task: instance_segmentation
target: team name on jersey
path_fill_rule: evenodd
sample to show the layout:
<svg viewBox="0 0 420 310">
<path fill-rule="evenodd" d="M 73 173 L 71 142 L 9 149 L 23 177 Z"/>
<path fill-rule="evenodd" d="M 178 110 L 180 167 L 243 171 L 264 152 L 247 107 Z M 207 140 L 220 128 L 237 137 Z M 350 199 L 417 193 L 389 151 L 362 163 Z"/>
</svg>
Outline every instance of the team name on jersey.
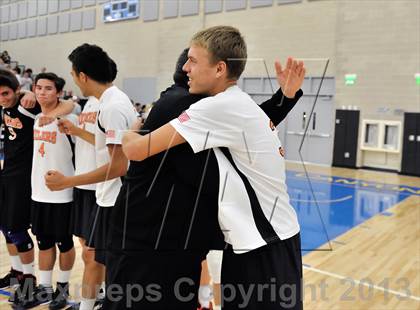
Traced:
<svg viewBox="0 0 420 310">
<path fill-rule="evenodd" d="M 43 131 L 34 129 L 34 140 L 38 140 L 48 142 L 54 144 L 56 144 L 57 132 L 55 131 Z"/>
<path fill-rule="evenodd" d="M 7 127 L 11 127 L 17 129 L 22 129 L 23 127 L 23 125 L 19 118 L 13 118 L 5 114 L 4 117 L 4 121 Z"/>
<path fill-rule="evenodd" d="M 97 113 L 98 112 L 84 112 L 86 113 L 81 113 L 79 116 L 79 125 L 85 125 L 83 124 L 88 123 L 95 124 L 96 123 Z"/>
</svg>

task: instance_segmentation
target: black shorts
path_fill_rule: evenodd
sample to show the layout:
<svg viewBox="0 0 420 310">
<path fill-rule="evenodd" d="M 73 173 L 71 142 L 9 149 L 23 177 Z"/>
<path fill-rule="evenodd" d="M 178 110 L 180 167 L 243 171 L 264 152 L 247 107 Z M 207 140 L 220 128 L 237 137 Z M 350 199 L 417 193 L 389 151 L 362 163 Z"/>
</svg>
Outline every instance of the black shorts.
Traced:
<svg viewBox="0 0 420 310">
<path fill-rule="evenodd" d="M 91 235 L 93 223 L 96 213 L 97 207 L 96 200 L 95 191 L 76 188 L 74 188 L 73 195 L 74 199 L 73 216 L 74 224 L 73 231 L 74 235 L 87 241 Z"/>
<path fill-rule="evenodd" d="M 233 253 L 232 249 L 225 250 L 223 256 L 221 280 L 222 290 L 222 308 L 225 310 L 241 309 L 258 310 L 262 309 L 267 310 L 290 309 L 299 310 L 303 309 L 302 300 L 302 264 L 300 240 L 300 233 L 290 238 L 268 245 L 243 254 L 237 254 Z M 243 292 L 253 292 L 245 298 Z"/>
<path fill-rule="evenodd" d="M 186 310 L 197 310 L 198 290 L 200 282 L 201 267 L 201 263 L 205 258 L 206 252 L 201 251 L 183 250 L 168 251 L 156 250 L 138 250 L 129 252 L 111 251 L 107 252 L 106 285 L 108 288 L 117 286 L 120 294 L 112 295 L 109 289 L 107 293 L 104 309 L 111 310 L 136 309 L 159 310 L 179 309 Z"/>
<path fill-rule="evenodd" d="M 31 215 L 32 233 L 37 236 L 47 236 L 56 240 L 62 239 L 72 235 L 73 233 L 73 202 L 65 203 L 47 203 L 32 201 L 32 211 Z"/>
<path fill-rule="evenodd" d="M 112 207 L 101 207 L 96 204 L 96 213 L 93 219 L 92 226 L 92 233 L 86 241 L 87 245 L 95 249 L 95 261 L 101 264 L 106 265 L 106 255 L 108 236 L 109 227 L 112 209 Z"/>
<path fill-rule="evenodd" d="M 30 228 L 31 212 L 31 184 L 30 177 L 26 176 L 20 176 L 8 177 L 2 176 L 0 179 L 0 228 L 6 231 L 19 232 L 27 230 Z"/>
</svg>

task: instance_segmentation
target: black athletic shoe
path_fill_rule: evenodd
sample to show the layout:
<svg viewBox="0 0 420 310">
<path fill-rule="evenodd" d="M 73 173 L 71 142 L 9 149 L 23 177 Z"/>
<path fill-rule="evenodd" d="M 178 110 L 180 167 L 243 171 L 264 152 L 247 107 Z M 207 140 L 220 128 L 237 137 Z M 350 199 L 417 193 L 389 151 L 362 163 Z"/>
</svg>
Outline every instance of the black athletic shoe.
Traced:
<svg viewBox="0 0 420 310">
<path fill-rule="evenodd" d="M 65 309 L 68 310 L 79 310 L 80 306 L 80 303 L 76 303 L 72 305 Z"/>
<path fill-rule="evenodd" d="M 32 287 L 33 291 L 35 289 L 36 285 L 36 278 L 32 275 L 25 275 L 23 274 L 18 276 L 18 284 L 16 285 L 14 290 L 10 296 L 8 300 L 8 302 L 14 304 L 12 305 L 16 305 L 18 304 L 22 294 L 21 295 L 22 290 L 21 288 L 25 287 L 25 282 L 31 282 L 26 284 Z"/>
<path fill-rule="evenodd" d="M 105 298 L 100 298 L 96 300 L 94 305 L 93 310 L 99 310 L 103 308 L 103 305 L 105 301 Z"/>
<path fill-rule="evenodd" d="M 23 273 L 19 271 L 17 271 L 12 268 L 3 278 L 0 278 L 0 289 L 5 289 L 19 284 L 19 280 L 23 275 Z"/>
<path fill-rule="evenodd" d="M 52 299 L 53 292 L 51 287 L 46 287 L 42 285 L 37 286 L 35 290 L 31 290 L 27 289 L 26 291 L 24 290 L 20 293 L 22 294 L 18 303 L 15 309 L 30 309 L 40 305 L 44 305 L 50 303 Z"/>
<path fill-rule="evenodd" d="M 49 305 L 49 309 L 52 310 L 58 310 L 64 308 L 67 304 L 67 300 L 69 296 L 69 287 L 68 283 L 63 283 L 57 282 L 57 287 L 52 297 L 52 301 Z"/>
</svg>

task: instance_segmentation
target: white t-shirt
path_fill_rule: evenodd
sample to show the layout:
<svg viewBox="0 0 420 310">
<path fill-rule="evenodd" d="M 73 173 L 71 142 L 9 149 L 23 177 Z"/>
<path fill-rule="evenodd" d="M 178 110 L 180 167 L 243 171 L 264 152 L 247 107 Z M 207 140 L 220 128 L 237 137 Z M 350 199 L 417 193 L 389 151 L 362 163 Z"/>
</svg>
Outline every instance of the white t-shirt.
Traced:
<svg viewBox="0 0 420 310">
<path fill-rule="evenodd" d="M 99 110 L 95 130 L 96 165 L 98 168 L 110 162 L 111 158 L 108 151 L 107 145 L 121 145 L 123 134 L 133 125 L 137 118 L 135 109 L 127 95 L 120 90 L 116 86 L 112 86 L 103 93 L 99 101 Z M 114 178 L 114 179 L 103 182 L 97 184 L 96 193 L 97 204 L 102 207 L 113 207 L 120 190 L 122 183 L 120 178 Z"/>
<path fill-rule="evenodd" d="M 219 192 L 219 222 L 225 236 L 225 241 L 231 245 L 236 253 L 243 253 L 277 241 L 287 239 L 297 234 L 300 230 L 296 213 L 290 204 L 285 181 L 285 165 L 284 158 L 279 154 L 280 142 L 276 131 L 270 127 L 270 120 L 252 99 L 237 86 L 233 86 L 215 96 L 203 99 L 193 105 L 176 119 L 172 120 L 171 124 L 185 139 L 196 153 L 206 149 L 213 148 L 218 162 L 220 177 Z"/>
<path fill-rule="evenodd" d="M 57 120 L 50 124 L 42 127 L 38 127 L 39 117 L 43 115 L 40 113 L 36 118 L 34 126 L 34 141 L 33 162 L 31 178 L 32 190 L 32 200 L 40 202 L 51 203 L 65 203 L 73 201 L 73 187 L 59 191 L 51 191 L 46 187 L 44 177 L 48 170 L 58 170 L 66 176 L 74 176 L 73 151 L 69 136 L 59 132 L 57 124 Z M 70 114 L 64 117 L 77 125 L 77 116 Z"/>
<path fill-rule="evenodd" d="M 76 168 L 75 175 L 83 174 L 92 171 L 96 169 L 95 146 L 91 144 L 80 138 L 76 138 L 75 153 L 75 164 Z M 99 107 L 99 101 L 95 97 L 91 96 L 86 103 L 84 107 L 82 112 L 78 117 L 78 123 L 79 127 L 95 135 L 95 130 L 97 118 Z M 80 185 L 76 188 L 87 190 L 96 190 L 96 184 L 90 184 L 88 185 Z"/>
</svg>

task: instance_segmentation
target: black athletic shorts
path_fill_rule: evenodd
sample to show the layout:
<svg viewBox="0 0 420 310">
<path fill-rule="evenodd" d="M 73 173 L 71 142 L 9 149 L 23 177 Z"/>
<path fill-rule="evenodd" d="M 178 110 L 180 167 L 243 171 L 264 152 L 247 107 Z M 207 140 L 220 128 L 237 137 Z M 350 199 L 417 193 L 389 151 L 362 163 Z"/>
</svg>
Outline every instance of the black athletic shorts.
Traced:
<svg viewBox="0 0 420 310">
<path fill-rule="evenodd" d="M 95 261 L 101 264 L 105 265 L 106 263 L 108 235 L 110 224 L 110 220 L 112 209 L 112 207 L 103 207 L 96 205 L 96 212 L 92 222 L 92 231 L 91 235 L 86 241 L 87 245 L 95 249 Z"/>
<path fill-rule="evenodd" d="M 73 194 L 74 200 L 73 215 L 74 223 L 73 232 L 76 236 L 85 240 L 87 245 L 92 232 L 93 223 L 98 207 L 96 201 L 95 191 L 76 188 L 74 188 Z"/>
<path fill-rule="evenodd" d="M 63 203 L 47 203 L 32 201 L 31 224 L 32 222 L 32 233 L 37 236 L 48 236 L 56 240 L 60 240 L 73 234 L 73 202 Z"/>
<path fill-rule="evenodd" d="M 30 176 L 18 176 L 8 177 L 2 176 L 0 179 L 0 228 L 6 231 L 19 232 L 27 230 L 30 228 L 31 212 L 31 185 Z"/>
<path fill-rule="evenodd" d="M 274 243 L 268 245 L 243 254 L 235 254 L 231 247 L 224 251 L 223 257 L 221 278 L 222 296 L 222 306 L 223 310 L 243 309 L 254 310 L 270 310 L 287 309 L 300 310 L 303 308 L 302 303 L 302 264 L 300 240 L 300 233 L 290 238 Z"/>
<path fill-rule="evenodd" d="M 167 310 L 171 309 L 188 310 L 196 310 L 198 301 L 198 290 L 200 282 L 201 264 L 207 253 L 203 251 L 181 250 L 137 250 L 128 252 L 114 251 L 108 251 L 107 256 L 106 280 L 107 294 L 104 309 L 110 310 L 125 309 Z M 112 291 L 117 292 L 112 295 Z"/>
</svg>

